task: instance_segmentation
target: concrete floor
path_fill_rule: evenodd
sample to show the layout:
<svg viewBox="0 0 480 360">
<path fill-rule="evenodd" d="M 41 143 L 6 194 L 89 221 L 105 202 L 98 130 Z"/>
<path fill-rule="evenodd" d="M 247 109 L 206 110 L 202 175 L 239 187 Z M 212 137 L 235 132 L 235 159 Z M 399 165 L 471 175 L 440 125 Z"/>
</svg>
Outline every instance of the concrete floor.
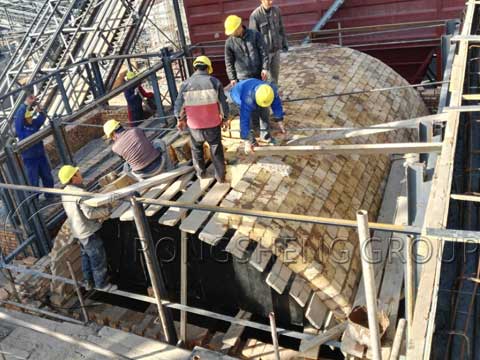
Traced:
<svg viewBox="0 0 480 360">
<path fill-rule="evenodd" d="M 26 314 L 0 308 L 0 315 L 6 315 L 28 323 L 40 326 L 46 329 L 94 344 L 130 359 L 154 360 L 186 360 L 190 358 L 191 351 L 185 350 L 108 327 L 100 327 L 96 325 L 85 326 L 49 320 Z M 21 359 L 36 360 L 96 360 L 113 359 L 90 350 L 78 343 L 71 344 L 41 332 L 32 330 L 1 319 L 0 324 L 0 360 L 17 360 Z"/>
</svg>

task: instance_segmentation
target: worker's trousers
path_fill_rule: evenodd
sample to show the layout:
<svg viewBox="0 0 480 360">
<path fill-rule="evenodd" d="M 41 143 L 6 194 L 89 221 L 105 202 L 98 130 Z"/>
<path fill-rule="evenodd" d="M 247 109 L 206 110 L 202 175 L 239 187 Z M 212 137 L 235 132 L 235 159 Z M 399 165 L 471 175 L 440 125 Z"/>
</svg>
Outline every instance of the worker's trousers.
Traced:
<svg viewBox="0 0 480 360">
<path fill-rule="evenodd" d="M 203 149 L 203 145 L 206 141 L 210 147 L 211 158 L 215 169 L 215 177 L 219 180 L 224 179 L 225 173 L 224 149 L 221 140 L 221 126 L 204 129 L 189 129 L 191 137 L 192 152 L 193 164 L 197 174 L 201 176 L 205 174 L 206 169 Z"/>
<path fill-rule="evenodd" d="M 32 159 L 25 159 L 23 160 L 29 181 L 31 186 L 38 187 L 41 179 L 43 187 L 53 188 L 54 184 L 54 181 L 51 173 L 51 169 L 46 156 L 41 156 L 43 157 Z M 45 198 L 51 198 L 54 196 L 51 194 L 45 194 Z"/>
<path fill-rule="evenodd" d="M 250 143 L 256 143 L 255 136 L 256 138 L 256 132 L 259 131 L 261 139 L 267 141 L 271 138 L 270 131 L 269 119 L 270 115 L 270 108 L 263 108 L 257 106 L 257 109 L 251 112 L 250 119 L 250 132 L 247 139 Z"/>
<path fill-rule="evenodd" d="M 280 70 L 280 51 L 275 51 L 277 52 L 269 53 L 270 73 L 269 80 L 278 86 L 278 82 Z"/>
<path fill-rule="evenodd" d="M 106 254 L 102 240 L 96 232 L 87 239 L 80 241 L 81 247 L 81 252 L 82 270 L 84 278 L 84 281 L 90 282 L 94 284 L 96 288 L 104 288 L 107 284 L 107 263 Z"/>
</svg>

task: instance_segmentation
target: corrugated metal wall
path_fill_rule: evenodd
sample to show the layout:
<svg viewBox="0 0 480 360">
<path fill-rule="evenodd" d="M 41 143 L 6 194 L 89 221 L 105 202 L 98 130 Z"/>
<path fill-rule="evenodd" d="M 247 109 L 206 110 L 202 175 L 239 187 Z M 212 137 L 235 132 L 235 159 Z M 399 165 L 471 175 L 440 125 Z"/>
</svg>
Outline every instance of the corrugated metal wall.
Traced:
<svg viewBox="0 0 480 360">
<path fill-rule="evenodd" d="M 347 0 L 329 22 L 325 28 L 337 28 L 340 23 L 341 28 L 449 19 L 460 18 L 464 7 L 464 0 Z M 422 68 L 434 54 L 438 52 L 439 41 L 425 41 L 425 39 L 438 39 L 444 31 L 444 27 L 433 27 L 415 31 L 388 33 L 381 35 L 358 37 L 352 38 L 352 44 L 362 44 L 374 42 L 413 40 L 424 40 L 418 43 L 395 44 L 372 47 L 368 46 L 357 48 L 379 58 L 395 69 L 412 82 L 416 81 L 423 76 Z M 224 40 L 223 21 L 230 14 L 236 14 L 242 17 L 247 25 L 250 12 L 261 3 L 257 0 L 236 0 L 232 1 L 212 0 L 184 0 L 190 35 L 193 44 Z M 278 0 L 273 3 L 281 8 L 287 32 L 291 34 L 310 31 L 316 23 L 330 6 L 334 0 Z M 207 53 L 220 55 L 223 49 L 219 46 L 205 49 Z M 217 66 L 218 75 L 223 74 L 223 72 Z M 345 40 L 344 44 L 348 46 L 349 42 Z"/>
</svg>

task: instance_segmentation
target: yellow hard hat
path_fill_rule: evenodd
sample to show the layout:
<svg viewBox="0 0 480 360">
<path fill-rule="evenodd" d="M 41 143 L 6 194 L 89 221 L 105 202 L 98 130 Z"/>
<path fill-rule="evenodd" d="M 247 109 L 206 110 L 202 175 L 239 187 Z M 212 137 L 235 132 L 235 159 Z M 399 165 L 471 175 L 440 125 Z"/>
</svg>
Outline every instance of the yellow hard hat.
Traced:
<svg viewBox="0 0 480 360">
<path fill-rule="evenodd" d="M 68 184 L 73 176 L 79 171 L 79 167 L 75 167 L 70 165 L 63 165 L 59 171 L 58 176 L 60 181 L 63 185 Z"/>
<path fill-rule="evenodd" d="M 265 84 L 261 84 L 263 85 L 258 86 L 255 93 L 256 103 L 261 107 L 269 107 L 272 103 L 274 99 L 274 93 L 273 88 L 269 85 Z"/>
<path fill-rule="evenodd" d="M 225 34 L 228 36 L 232 35 L 241 25 L 242 24 L 242 20 L 239 16 L 235 15 L 229 15 L 226 19 L 224 24 L 225 30 Z"/>
<path fill-rule="evenodd" d="M 120 122 L 116 121 L 118 120 L 110 119 L 112 120 L 108 120 L 103 126 L 103 128 L 105 135 L 106 138 L 111 138 L 113 132 L 121 126 Z"/>
<path fill-rule="evenodd" d="M 25 118 L 32 118 L 34 113 L 34 110 L 27 110 L 25 113 Z"/>
<path fill-rule="evenodd" d="M 125 78 L 127 81 L 131 80 L 136 77 L 137 74 L 133 71 L 127 71 Z"/>
<path fill-rule="evenodd" d="M 208 68 L 208 74 L 212 74 L 213 73 L 213 69 L 211 61 L 207 56 L 201 55 L 203 56 L 199 56 L 194 60 L 193 64 L 194 68 L 197 64 L 203 64 L 207 66 Z"/>
</svg>

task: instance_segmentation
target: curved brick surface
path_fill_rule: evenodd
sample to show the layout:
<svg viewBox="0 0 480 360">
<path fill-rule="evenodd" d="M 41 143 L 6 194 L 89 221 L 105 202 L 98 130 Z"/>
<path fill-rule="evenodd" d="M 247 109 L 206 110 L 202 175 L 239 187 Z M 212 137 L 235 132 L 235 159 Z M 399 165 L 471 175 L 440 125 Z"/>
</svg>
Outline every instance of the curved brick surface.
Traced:
<svg viewBox="0 0 480 360">
<path fill-rule="evenodd" d="M 226 199 L 241 207 L 355 220 L 356 211 L 360 209 L 368 210 L 370 221 L 376 220 L 390 166 L 390 159 L 386 156 L 311 156 L 302 158 L 286 156 L 280 160 L 291 167 L 290 175 L 281 174 L 257 163 L 249 167 L 242 179 Z M 236 219 L 231 215 L 218 217 L 229 227 L 238 227 L 237 235 L 247 236 L 270 250 L 295 274 L 304 279 L 321 301 L 339 318 L 343 318 L 349 313 L 359 280 L 361 268 L 356 236 L 354 231 L 339 227 L 304 224 L 277 220 Z M 409 84 L 386 65 L 367 55 L 348 48 L 324 48 L 316 46 L 302 51 L 290 52 L 283 58 L 280 82 L 284 100 L 327 94 L 396 86 Z M 286 123 L 289 128 L 322 127 L 362 127 L 391 121 L 408 119 L 428 114 L 420 95 L 413 89 L 399 90 L 285 103 Z M 414 135 L 403 130 L 382 134 L 338 140 L 329 143 L 371 143 L 398 142 L 414 140 Z M 283 270 L 286 278 L 278 282 L 283 289 L 291 274 Z M 310 300 L 310 304 L 320 304 L 318 300 Z"/>
</svg>

